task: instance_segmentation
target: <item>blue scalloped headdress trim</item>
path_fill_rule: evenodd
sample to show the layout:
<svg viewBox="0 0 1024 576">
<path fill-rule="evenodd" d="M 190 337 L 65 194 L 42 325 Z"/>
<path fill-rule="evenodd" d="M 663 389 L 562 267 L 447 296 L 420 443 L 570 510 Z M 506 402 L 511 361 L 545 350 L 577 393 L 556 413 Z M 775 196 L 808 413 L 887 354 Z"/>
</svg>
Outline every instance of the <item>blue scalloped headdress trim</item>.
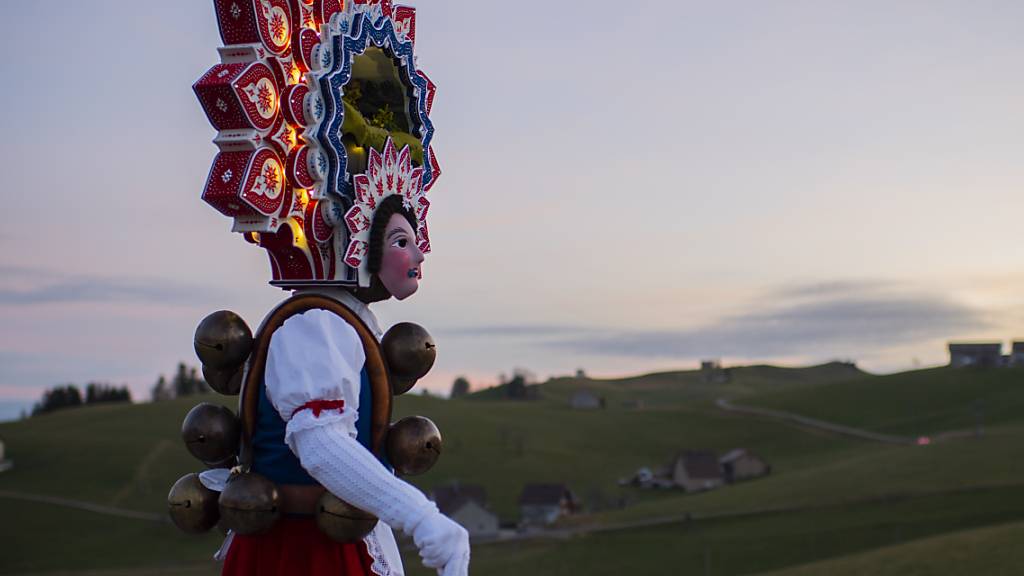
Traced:
<svg viewBox="0 0 1024 576">
<path fill-rule="evenodd" d="M 434 179 L 431 144 L 435 129 L 427 113 L 428 97 L 428 81 L 416 68 L 413 51 L 413 42 L 399 39 L 395 33 L 392 19 L 383 15 L 375 24 L 364 14 L 356 14 L 347 33 L 337 35 L 331 38 L 333 58 L 330 70 L 323 74 L 319 81 L 325 107 L 325 117 L 316 135 L 327 157 L 328 169 L 325 183 L 326 191 L 340 195 L 348 208 L 354 196 L 351 183 L 346 180 L 347 153 L 341 139 L 341 131 L 344 121 L 344 107 L 341 103 L 343 88 L 351 79 L 353 61 L 356 56 L 363 54 L 370 45 L 383 49 L 398 62 L 406 83 L 413 88 L 414 98 L 410 98 L 409 111 L 411 117 L 419 120 L 414 128 L 421 140 L 423 149 L 423 186 L 429 188 Z"/>
</svg>

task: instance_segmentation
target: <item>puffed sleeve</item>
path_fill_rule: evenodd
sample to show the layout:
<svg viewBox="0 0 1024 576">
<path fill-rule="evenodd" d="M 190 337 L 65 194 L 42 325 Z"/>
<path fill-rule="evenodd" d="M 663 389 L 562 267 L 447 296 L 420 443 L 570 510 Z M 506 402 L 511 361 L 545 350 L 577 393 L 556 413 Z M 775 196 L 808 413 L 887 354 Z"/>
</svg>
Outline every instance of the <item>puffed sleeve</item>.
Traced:
<svg viewBox="0 0 1024 576">
<path fill-rule="evenodd" d="M 356 425 L 362 369 L 365 361 L 365 355 L 360 338 L 353 327 L 336 315 L 325 310 L 313 309 L 290 318 L 272 334 L 266 365 L 265 380 L 268 399 L 286 423 L 285 441 L 294 452 L 293 435 L 297 432 L 330 424 L 337 424 L 354 439 L 357 434 Z"/>
</svg>

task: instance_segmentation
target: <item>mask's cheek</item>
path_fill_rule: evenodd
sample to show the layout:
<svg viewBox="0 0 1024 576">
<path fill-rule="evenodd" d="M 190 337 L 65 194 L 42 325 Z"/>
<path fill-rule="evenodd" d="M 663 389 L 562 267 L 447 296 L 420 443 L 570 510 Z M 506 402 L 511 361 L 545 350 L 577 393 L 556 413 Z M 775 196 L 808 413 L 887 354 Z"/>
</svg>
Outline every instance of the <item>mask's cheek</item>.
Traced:
<svg viewBox="0 0 1024 576">
<path fill-rule="evenodd" d="M 400 300 L 416 291 L 418 284 L 418 274 L 411 277 L 409 273 L 414 267 L 407 251 L 396 248 L 390 247 L 384 251 L 382 258 L 380 276 L 381 281 L 391 294 Z"/>
</svg>

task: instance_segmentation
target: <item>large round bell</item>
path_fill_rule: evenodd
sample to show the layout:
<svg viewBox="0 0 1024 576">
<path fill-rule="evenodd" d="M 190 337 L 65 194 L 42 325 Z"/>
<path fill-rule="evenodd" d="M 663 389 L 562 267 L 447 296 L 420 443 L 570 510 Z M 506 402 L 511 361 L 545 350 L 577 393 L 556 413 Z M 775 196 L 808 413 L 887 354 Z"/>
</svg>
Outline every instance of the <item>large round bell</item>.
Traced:
<svg viewBox="0 0 1024 576">
<path fill-rule="evenodd" d="M 205 381 L 209 384 L 212 389 L 221 394 L 231 396 L 238 395 L 241 391 L 244 368 L 241 366 L 224 370 L 218 370 L 203 364 L 202 373 Z"/>
<path fill-rule="evenodd" d="M 216 370 L 227 370 L 241 366 L 249 355 L 253 345 L 253 336 L 251 330 L 242 318 L 233 312 L 227 311 L 218 311 L 209 315 L 202 320 L 196 330 L 194 338 L 194 348 L 203 365 Z"/>
<path fill-rule="evenodd" d="M 219 509 L 222 526 L 239 534 L 246 535 L 258 534 L 268 531 L 280 517 L 280 496 L 275 484 L 263 476 L 250 472 L 233 476 L 228 482 L 219 499 Z"/>
<path fill-rule="evenodd" d="M 422 327 L 413 323 L 398 323 L 386 332 L 381 342 L 390 377 L 393 393 L 398 396 L 411 389 L 419 379 L 426 375 L 432 367 L 436 358 L 436 347 L 430 334 Z"/>
<path fill-rule="evenodd" d="M 172 487 L 168 495 L 168 506 L 170 518 L 176 526 L 184 532 L 197 534 L 206 532 L 216 525 L 220 517 L 218 507 L 218 494 L 202 485 L 198 474 L 192 473 L 180 478 Z"/>
<path fill-rule="evenodd" d="M 430 419 L 420 416 L 411 416 L 402 419 L 392 425 L 387 435 L 387 451 L 389 460 L 399 474 L 408 476 L 421 474 L 426 472 L 432 467 L 439 457 L 442 449 L 442 439 L 438 428 Z"/>
<path fill-rule="evenodd" d="M 347 543 L 361 540 L 373 530 L 378 520 L 376 516 L 357 508 L 338 498 L 329 492 L 325 492 L 318 502 L 315 516 L 317 524 L 321 531 L 337 542 Z"/>
<path fill-rule="evenodd" d="M 182 437 L 190 454 L 211 467 L 222 467 L 231 463 L 238 452 L 241 432 L 241 423 L 231 410 L 223 406 L 209 403 L 200 403 L 189 411 L 182 424 Z"/>
</svg>

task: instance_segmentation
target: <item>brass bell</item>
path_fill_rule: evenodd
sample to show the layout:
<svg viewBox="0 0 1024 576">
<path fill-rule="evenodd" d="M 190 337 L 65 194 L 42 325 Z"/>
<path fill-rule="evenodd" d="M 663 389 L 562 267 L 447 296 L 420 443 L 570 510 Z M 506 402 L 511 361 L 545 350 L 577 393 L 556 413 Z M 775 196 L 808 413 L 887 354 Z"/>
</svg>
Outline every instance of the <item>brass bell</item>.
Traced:
<svg viewBox="0 0 1024 576">
<path fill-rule="evenodd" d="M 231 410 L 223 406 L 209 403 L 200 403 L 190 410 L 182 424 L 182 437 L 189 452 L 199 460 L 212 467 L 220 467 L 229 466 L 238 452 L 241 432 L 240 422 Z"/>
<path fill-rule="evenodd" d="M 209 315 L 202 320 L 196 330 L 194 338 L 194 346 L 196 353 L 203 365 L 216 370 L 227 370 L 241 366 L 249 355 L 253 345 L 253 336 L 249 327 L 239 315 L 229 311 L 218 311 Z"/>
<path fill-rule="evenodd" d="M 170 518 L 176 526 L 184 532 L 196 534 L 207 532 L 219 522 L 218 499 L 218 494 L 202 485 L 198 474 L 192 473 L 180 478 L 173 486 L 168 495 L 168 506 Z"/>
<path fill-rule="evenodd" d="M 239 534 L 246 535 L 258 534 L 269 530 L 280 517 L 280 496 L 275 484 L 263 476 L 252 472 L 231 476 L 219 499 L 219 509 L 222 526 Z"/>
<path fill-rule="evenodd" d="M 438 428 L 430 419 L 420 416 L 410 416 L 400 420 L 391 426 L 387 438 L 387 452 L 389 460 L 399 474 L 408 476 L 421 474 L 427 472 L 435 463 L 440 455 L 442 447 L 442 439 Z"/>
<path fill-rule="evenodd" d="M 206 365 L 202 365 L 202 373 L 205 381 L 209 384 L 212 389 L 221 394 L 230 396 L 234 396 L 239 394 L 241 390 L 244 370 L 243 366 L 221 370 L 214 369 Z"/>
<path fill-rule="evenodd" d="M 436 347 L 430 334 L 422 327 L 413 323 L 398 323 L 386 332 L 381 342 L 390 377 L 393 394 L 399 395 L 409 391 L 419 379 L 426 375 L 432 367 L 436 358 Z"/>
<path fill-rule="evenodd" d="M 323 494 L 318 501 L 315 516 L 316 522 L 321 531 L 337 542 L 347 543 L 360 541 L 373 530 L 378 521 L 377 517 L 353 506 L 338 498 L 328 491 Z"/>
</svg>

